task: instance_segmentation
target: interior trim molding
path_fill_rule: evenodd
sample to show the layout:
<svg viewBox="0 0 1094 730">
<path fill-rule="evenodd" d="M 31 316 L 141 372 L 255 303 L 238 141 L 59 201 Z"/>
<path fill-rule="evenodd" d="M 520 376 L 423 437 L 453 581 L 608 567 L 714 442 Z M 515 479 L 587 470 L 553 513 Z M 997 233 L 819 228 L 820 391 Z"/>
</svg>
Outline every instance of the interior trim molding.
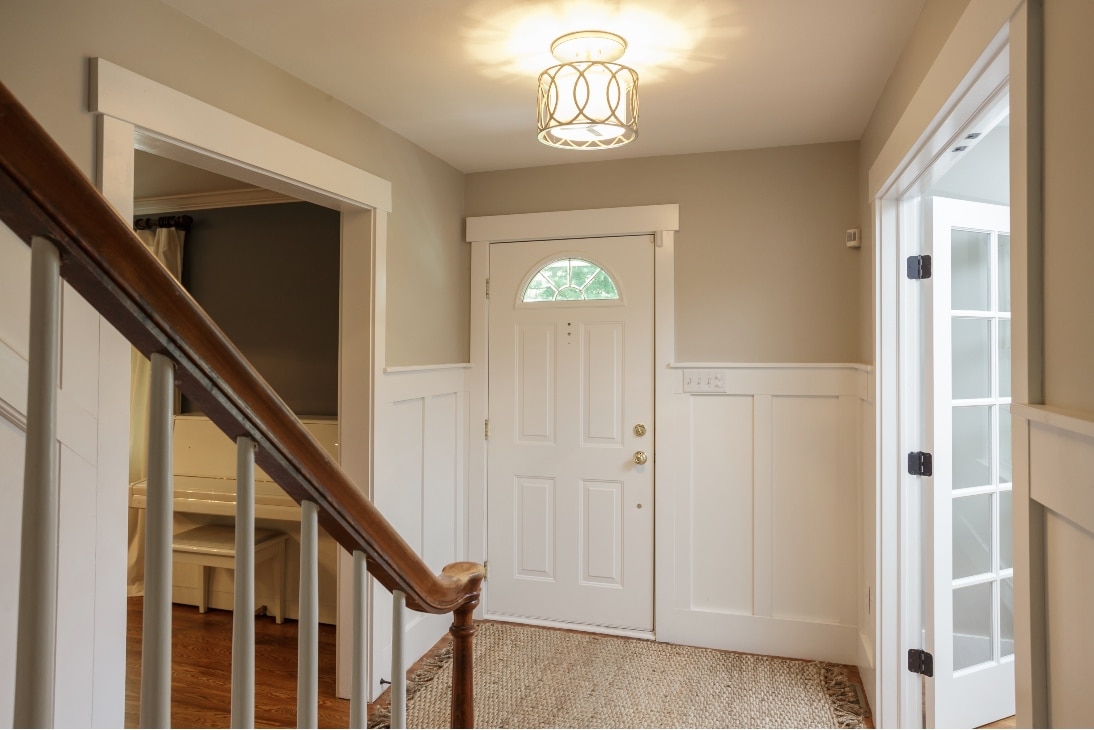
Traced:
<svg viewBox="0 0 1094 730">
<path fill-rule="evenodd" d="M 222 191 L 139 198 L 134 201 L 134 215 L 139 216 L 160 213 L 171 213 L 198 210 L 239 207 L 300 202 L 297 198 L 260 188 L 245 188 Z"/>
<path fill-rule="evenodd" d="M 11 377 L 0 378 L 0 416 L 22 431 L 26 432 L 26 418 L 25 407 L 27 396 L 27 361 L 6 343 L 0 340 L 0 371 L 4 372 Z M 22 407 L 15 404 L 22 403 Z"/>
<path fill-rule="evenodd" d="M 160 145 L 165 144 L 173 150 L 172 158 L 220 174 L 225 174 L 248 183 L 330 207 L 332 197 L 350 207 L 370 207 L 390 212 L 392 207 L 391 183 L 345 162 L 101 58 L 91 58 L 89 110 L 130 124 L 138 131 L 136 146 L 154 154 L 165 154 Z"/>
<path fill-rule="evenodd" d="M 1017 403 L 1011 403 L 1011 414 L 1023 418 L 1029 421 L 1046 425 L 1061 430 L 1094 439 L 1094 415 L 1044 405 Z"/>
<path fill-rule="evenodd" d="M 791 362 L 777 363 L 720 362 L 673 362 L 667 366 L 673 369 L 710 368 L 733 369 L 753 369 L 757 370 L 770 369 L 791 369 L 814 370 L 848 369 L 871 373 L 874 369 L 872 365 L 857 363 L 795 363 Z"/>
<path fill-rule="evenodd" d="M 0 397 L 0 416 L 14 426 L 25 433 L 27 424 L 25 415 L 14 406 L 4 399 Z"/>
<path fill-rule="evenodd" d="M 383 372 L 387 374 L 428 371 L 442 370 L 469 369 L 473 366 L 472 363 L 451 363 L 447 364 L 424 365 L 408 366 L 398 366 L 384 367 Z"/>
<path fill-rule="evenodd" d="M 679 230 L 679 205 L 675 204 L 656 205 L 487 216 L 467 218 L 466 241 L 493 243 L 503 242 L 650 234 Z M 658 240 L 658 248 L 663 242 Z"/>
</svg>

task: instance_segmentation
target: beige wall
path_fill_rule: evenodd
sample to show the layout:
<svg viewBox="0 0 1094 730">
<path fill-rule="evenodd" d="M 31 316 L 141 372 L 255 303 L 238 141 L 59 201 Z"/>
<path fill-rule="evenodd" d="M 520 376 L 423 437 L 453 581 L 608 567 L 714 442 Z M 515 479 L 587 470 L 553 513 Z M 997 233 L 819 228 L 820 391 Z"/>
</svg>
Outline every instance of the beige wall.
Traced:
<svg viewBox="0 0 1094 730">
<path fill-rule="evenodd" d="M 1083 412 L 1087 419 L 1094 419 L 1094 250 L 1090 238 L 1089 202 L 1094 193 L 1094 146 L 1089 131 L 1094 112 L 1094 93 L 1089 72 L 1094 66 L 1094 52 L 1088 32 L 1094 25 L 1094 4 L 1086 0 L 1052 0 L 1045 3 L 1044 162 L 1044 394 L 1047 405 Z M 1049 724 L 1054 727 L 1088 727 L 1094 725 L 1094 696 L 1089 690 L 1089 657 L 1094 648 L 1094 634 L 1090 626 L 1091 607 L 1094 602 L 1094 523 L 1089 500 L 1081 501 L 1080 493 L 1090 491 L 1091 442 L 1069 434 L 1068 444 L 1086 443 L 1085 467 L 1071 474 L 1059 473 L 1056 477 L 1072 483 L 1055 486 L 1075 490 L 1077 500 L 1069 503 L 1046 500 L 1045 563 Z"/>
<path fill-rule="evenodd" d="M 927 0 L 912 32 L 882 92 L 860 140 L 858 208 L 863 230 L 863 247 L 860 261 L 859 308 L 861 313 L 858 346 L 863 362 L 874 363 L 875 298 L 876 284 L 874 273 L 876 258 L 872 207 L 868 198 L 869 172 L 920 87 L 968 4 L 970 0 Z M 878 450 L 875 434 L 877 424 L 875 404 L 870 404 L 864 417 L 863 461 L 861 503 L 862 558 L 863 581 L 872 598 L 871 610 L 883 599 L 878 594 L 884 585 L 877 585 L 880 556 L 878 552 L 878 513 L 882 501 L 877 482 Z M 890 667 L 878 666 L 881 617 L 875 610 L 860 612 L 860 633 L 864 650 L 860 655 L 859 662 L 879 722 L 893 724 L 899 717 L 897 696 L 880 679 Z M 897 616 L 883 618 L 891 626 L 895 625 Z"/>
<path fill-rule="evenodd" d="M 87 58 L 99 56 L 392 181 L 394 209 L 389 221 L 389 331 L 388 364 L 433 364 L 468 360 L 468 290 L 470 255 L 462 240 L 463 174 L 361 114 L 255 56 L 159 2 L 141 0 L 6 0 L 0 6 L 0 78 L 89 176 L 93 168 L 94 119 L 87 112 Z"/>
<path fill-rule="evenodd" d="M 1050 405 L 1094 414 L 1094 285 L 1094 246 L 1091 242 L 1090 200 L 1094 192 L 1094 146 L 1090 133 L 1094 110 L 1094 88 L 1090 81 L 1090 71 L 1094 66 L 1094 48 L 1090 41 L 1090 29 L 1094 27 L 1094 4 L 1086 0 L 1053 0 L 1045 4 L 1045 54 L 1044 233 L 1045 401 Z"/>
<path fill-rule="evenodd" d="M 882 92 L 860 141 L 860 180 L 859 215 L 863 223 L 863 249 L 860 261 L 860 295 L 859 308 L 862 313 L 859 337 L 859 350 L 863 362 L 874 363 L 874 240 L 868 192 L 868 173 L 905 110 L 967 6 L 970 0 L 927 0 L 912 32 Z"/>
<path fill-rule="evenodd" d="M 753 362 L 859 362 L 859 252 L 844 246 L 845 230 L 860 227 L 857 204 L 858 143 L 845 142 L 791 147 L 560 165 L 550 167 L 469 174 L 466 186 L 466 211 L 469 216 L 673 203 L 680 204 L 680 230 L 676 238 L 676 353 L 678 361 Z"/>
</svg>

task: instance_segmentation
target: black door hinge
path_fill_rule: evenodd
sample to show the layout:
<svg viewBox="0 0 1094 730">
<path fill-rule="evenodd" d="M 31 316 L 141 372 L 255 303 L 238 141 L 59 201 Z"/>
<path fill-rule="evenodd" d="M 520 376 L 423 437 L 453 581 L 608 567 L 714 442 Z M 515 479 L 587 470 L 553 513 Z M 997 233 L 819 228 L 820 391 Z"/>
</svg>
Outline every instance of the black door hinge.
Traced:
<svg viewBox="0 0 1094 730">
<path fill-rule="evenodd" d="M 929 279 L 932 275 L 932 268 L 931 257 L 928 253 L 924 255 L 914 256 L 907 257 L 907 278 L 914 280 Z"/>
<path fill-rule="evenodd" d="M 908 670 L 914 673 L 921 674 L 927 677 L 933 677 L 933 656 L 929 653 L 923 650 L 917 650 L 913 649 L 908 651 Z"/>
<path fill-rule="evenodd" d="M 932 476 L 933 472 L 933 457 L 931 453 L 923 452 L 912 452 L 908 454 L 908 474 L 916 476 Z"/>
</svg>

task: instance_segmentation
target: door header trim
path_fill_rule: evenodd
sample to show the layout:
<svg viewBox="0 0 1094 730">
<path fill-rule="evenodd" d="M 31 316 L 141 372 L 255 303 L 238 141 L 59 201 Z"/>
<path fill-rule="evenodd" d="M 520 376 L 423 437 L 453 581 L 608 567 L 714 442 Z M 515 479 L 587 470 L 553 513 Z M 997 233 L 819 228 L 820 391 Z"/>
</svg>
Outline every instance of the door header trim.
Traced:
<svg viewBox="0 0 1094 730">
<path fill-rule="evenodd" d="M 641 206 L 471 217 L 466 219 L 466 241 L 491 243 L 519 241 L 648 234 L 679 230 L 679 204 L 665 204 L 661 205 Z"/>
</svg>

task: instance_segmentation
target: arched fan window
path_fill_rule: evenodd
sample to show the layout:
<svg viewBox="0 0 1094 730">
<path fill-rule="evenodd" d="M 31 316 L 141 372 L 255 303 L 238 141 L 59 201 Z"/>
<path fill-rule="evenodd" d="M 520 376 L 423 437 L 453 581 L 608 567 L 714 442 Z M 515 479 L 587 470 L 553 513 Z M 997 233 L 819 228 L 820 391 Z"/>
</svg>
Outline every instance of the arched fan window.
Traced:
<svg viewBox="0 0 1094 730">
<path fill-rule="evenodd" d="M 619 300 L 618 289 L 609 275 L 600 267 L 586 260 L 575 258 L 567 258 L 547 264 L 531 278 L 522 295 L 522 301 L 526 303 L 585 300 Z"/>
</svg>

